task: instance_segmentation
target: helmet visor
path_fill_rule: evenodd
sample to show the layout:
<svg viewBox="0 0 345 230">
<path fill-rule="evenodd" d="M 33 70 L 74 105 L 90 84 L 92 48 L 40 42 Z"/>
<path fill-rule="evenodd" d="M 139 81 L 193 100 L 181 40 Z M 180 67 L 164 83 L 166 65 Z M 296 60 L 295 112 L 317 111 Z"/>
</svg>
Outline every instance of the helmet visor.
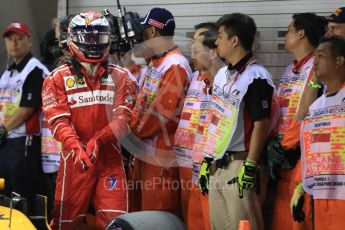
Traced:
<svg viewBox="0 0 345 230">
<path fill-rule="evenodd" d="M 110 33 L 107 29 L 106 31 L 99 29 L 87 30 L 83 29 L 81 30 L 77 30 L 73 33 L 71 38 L 73 42 L 74 42 L 87 45 L 98 45 L 109 44 L 110 40 Z"/>
<path fill-rule="evenodd" d="M 75 42 L 86 45 L 104 45 L 109 43 L 110 41 L 110 28 L 107 26 L 95 26 L 79 27 L 77 26 L 72 29 L 72 34 L 71 38 L 73 42 Z"/>
</svg>

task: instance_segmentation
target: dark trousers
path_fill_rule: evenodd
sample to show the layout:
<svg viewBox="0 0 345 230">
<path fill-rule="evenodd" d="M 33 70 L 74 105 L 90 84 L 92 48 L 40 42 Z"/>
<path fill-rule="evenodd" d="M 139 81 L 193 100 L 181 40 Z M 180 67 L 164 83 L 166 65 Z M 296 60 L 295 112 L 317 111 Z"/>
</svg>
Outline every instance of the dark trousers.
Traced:
<svg viewBox="0 0 345 230">
<path fill-rule="evenodd" d="M 1 193 L 10 196 L 12 191 L 16 192 L 27 199 L 28 203 L 28 214 L 30 215 L 34 214 L 35 208 L 35 193 L 41 193 L 42 189 L 42 175 L 41 152 L 41 138 L 37 136 L 32 136 L 30 137 L 7 138 L 6 142 L 3 147 L 0 148 L 0 178 L 5 178 L 5 190 L 0 192 Z"/>
<path fill-rule="evenodd" d="M 56 184 L 57 172 L 53 172 L 55 173 L 44 173 L 43 176 L 43 189 L 44 189 L 42 194 L 48 197 L 47 203 L 47 208 L 48 222 L 50 222 L 51 218 L 51 214 L 53 210 L 54 204 L 55 190 Z"/>
</svg>

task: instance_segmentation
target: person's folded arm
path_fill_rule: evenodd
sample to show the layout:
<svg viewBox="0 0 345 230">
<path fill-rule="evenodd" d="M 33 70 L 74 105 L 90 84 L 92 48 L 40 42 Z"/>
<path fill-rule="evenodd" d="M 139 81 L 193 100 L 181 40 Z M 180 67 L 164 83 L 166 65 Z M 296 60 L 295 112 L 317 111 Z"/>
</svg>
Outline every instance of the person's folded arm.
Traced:
<svg viewBox="0 0 345 230">
<path fill-rule="evenodd" d="M 32 114 L 34 112 L 34 108 L 28 107 L 19 107 L 11 117 L 3 124 L 7 132 L 8 132 L 18 127 L 24 123 Z"/>
</svg>

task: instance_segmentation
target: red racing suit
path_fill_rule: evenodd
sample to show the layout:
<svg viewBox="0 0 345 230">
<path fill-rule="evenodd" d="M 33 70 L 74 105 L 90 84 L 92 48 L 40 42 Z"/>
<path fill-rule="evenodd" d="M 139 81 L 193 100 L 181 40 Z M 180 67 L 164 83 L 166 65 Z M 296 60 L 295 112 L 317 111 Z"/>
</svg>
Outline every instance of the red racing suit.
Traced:
<svg viewBox="0 0 345 230">
<path fill-rule="evenodd" d="M 62 143 L 61 161 L 57 179 L 53 216 L 51 224 L 52 229 L 76 229 L 84 218 L 90 202 L 93 202 L 96 212 L 96 224 L 98 229 L 104 229 L 110 220 L 121 214 L 128 213 L 126 180 L 122 162 L 118 140 L 127 134 L 129 130 L 128 122 L 131 115 L 130 107 L 131 103 L 128 93 L 128 77 L 126 71 L 116 66 L 109 66 L 107 75 L 104 67 L 100 66 L 94 76 L 86 76 L 84 68 L 80 69 L 84 76 L 77 76 L 72 66 L 62 65 L 54 71 L 45 79 L 42 92 L 43 104 L 43 110 L 47 118 L 49 126 L 56 140 Z M 73 160 L 73 153 L 72 146 L 79 142 L 84 147 L 97 132 L 102 132 L 103 143 L 99 148 L 97 159 L 87 171 L 83 172 Z"/>
</svg>

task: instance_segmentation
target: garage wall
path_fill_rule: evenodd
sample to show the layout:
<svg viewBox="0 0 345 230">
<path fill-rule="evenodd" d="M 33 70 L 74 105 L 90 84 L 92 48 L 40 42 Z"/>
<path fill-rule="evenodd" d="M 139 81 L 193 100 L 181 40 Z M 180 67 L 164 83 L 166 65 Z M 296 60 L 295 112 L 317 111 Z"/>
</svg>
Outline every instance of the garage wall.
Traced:
<svg viewBox="0 0 345 230">
<path fill-rule="evenodd" d="M 189 33 L 193 31 L 193 26 L 201 22 L 215 21 L 222 15 L 235 12 L 239 12 L 251 15 L 256 22 L 258 28 L 256 52 L 258 58 L 270 71 L 275 79 L 279 79 L 283 68 L 291 63 L 292 57 L 284 51 L 284 35 L 293 13 L 312 12 L 322 15 L 329 15 L 334 9 L 345 5 L 345 2 L 340 0 L 280 0 L 273 1 L 259 0 L 235 0 L 231 1 L 209 0 L 167 0 L 163 1 L 159 0 L 152 0 L 148 1 L 138 0 L 121 0 L 122 6 L 126 6 L 127 11 L 137 11 L 142 18 L 152 7 L 163 7 L 169 9 L 175 17 L 177 26 L 176 35 L 184 37 Z M 102 0 L 70 0 L 68 3 L 68 9 L 69 13 L 77 13 L 83 10 L 95 10 L 100 11 L 106 8 L 115 15 L 117 11 L 116 0 Z"/>
</svg>

